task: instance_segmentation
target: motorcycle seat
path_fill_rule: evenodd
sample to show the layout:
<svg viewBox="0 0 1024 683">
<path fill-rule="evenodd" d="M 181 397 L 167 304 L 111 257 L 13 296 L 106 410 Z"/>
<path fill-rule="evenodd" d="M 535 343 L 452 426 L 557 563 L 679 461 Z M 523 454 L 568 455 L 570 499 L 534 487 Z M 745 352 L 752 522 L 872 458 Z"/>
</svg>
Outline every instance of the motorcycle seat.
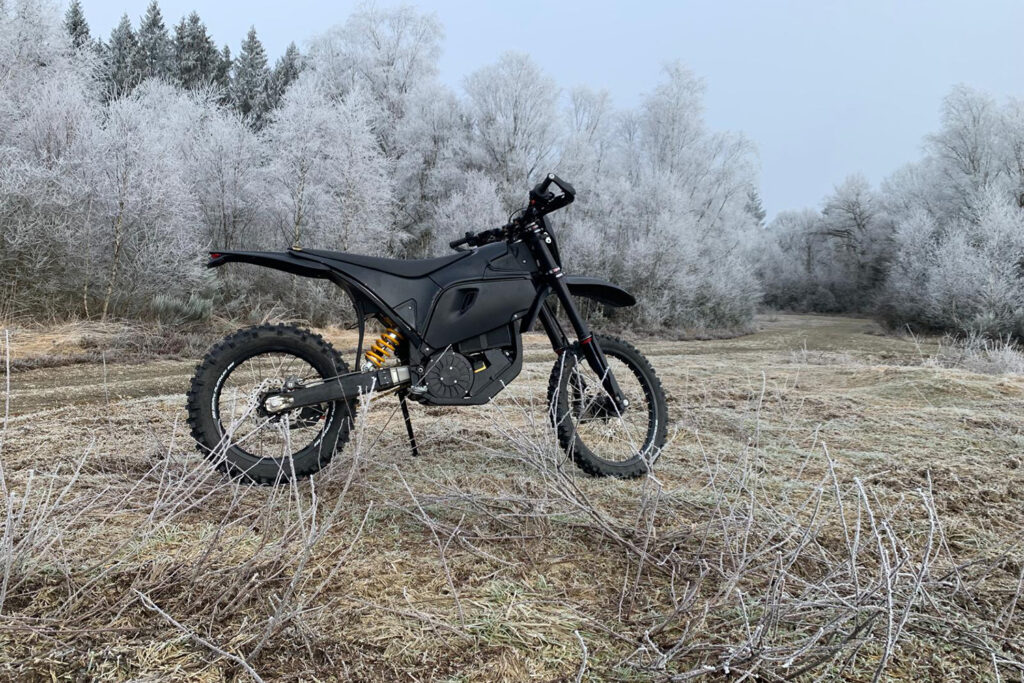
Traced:
<svg viewBox="0 0 1024 683">
<path fill-rule="evenodd" d="M 301 250 L 305 253 L 332 260 L 359 266 L 405 278 L 418 278 L 423 277 L 455 262 L 469 255 L 470 251 L 457 252 L 449 255 L 427 259 L 394 259 L 323 250 Z"/>
</svg>

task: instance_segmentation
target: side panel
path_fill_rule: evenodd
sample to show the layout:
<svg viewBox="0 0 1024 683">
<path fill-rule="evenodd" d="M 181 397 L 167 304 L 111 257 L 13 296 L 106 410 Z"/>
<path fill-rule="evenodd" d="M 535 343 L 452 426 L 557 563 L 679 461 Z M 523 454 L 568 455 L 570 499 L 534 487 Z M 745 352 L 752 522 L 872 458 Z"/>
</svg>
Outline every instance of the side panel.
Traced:
<svg viewBox="0 0 1024 683">
<path fill-rule="evenodd" d="M 536 287 L 529 276 L 506 279 L 493 279 L 462 282 L 451 286 L 442 291 L 433 309 L 423 339 L 435 349 L 476 337 L 507 325 L 515 319 L 521 318 L 531 306 L 536 294 Z"/>
</svg>

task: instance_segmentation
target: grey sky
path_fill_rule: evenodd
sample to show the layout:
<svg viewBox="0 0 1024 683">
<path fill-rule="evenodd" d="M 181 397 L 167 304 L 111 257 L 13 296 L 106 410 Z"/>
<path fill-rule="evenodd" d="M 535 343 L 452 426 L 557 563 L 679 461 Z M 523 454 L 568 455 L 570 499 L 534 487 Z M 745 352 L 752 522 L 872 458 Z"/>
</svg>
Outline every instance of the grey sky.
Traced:
<svg viewBox="0 0 1024 683">
<path fill-rule="evenodd" d="M 861 171 L 875 184 L 904 163 L 919 157 L 922 137 L 937 127 L 941 98 L 959 81 L 987 91 L 997 97 L 1024 97 L 1024 0 L 964 0 L 831 2 L 827 0 L 627 2 L 556 0 L 540 3 L 425 0 L 412 4 L 437 13 L 446 30 L 440 78 L 459 90 L 464 76 L 510 49 L 528 53 L 563 87 L 583 84 L 609 90 L 617 106 L 632 106 L 660 81 L 662 64 L 679 58 L 707 81 L 707 118 L 711 128 L 741 131 L 756 143 L 760 155 L 762 195 L 770 216 L 783 209 L 813 206 L 849 173 Z M 235 53 L 247 28 L 253 24 L 273 58 L 293 39 L 300 45 L 332 24 L 343 22 L 356 3 L 304 1 L 198 3 L 193 0 L 160 0 L 166 21 L 171 25 L 191 9 L 198 10 L 219 44 L 229 43 Z M 82 0 L 93 34 L 106 36 L 125 10 L 137 22 L 149 0 Z"/>
</svg>

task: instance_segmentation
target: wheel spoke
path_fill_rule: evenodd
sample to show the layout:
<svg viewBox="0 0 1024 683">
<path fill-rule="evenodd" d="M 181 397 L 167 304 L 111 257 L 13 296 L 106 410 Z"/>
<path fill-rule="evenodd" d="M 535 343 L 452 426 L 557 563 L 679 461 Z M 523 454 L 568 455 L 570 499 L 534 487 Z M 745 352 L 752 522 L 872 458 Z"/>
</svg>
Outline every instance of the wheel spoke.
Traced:
<svg viewBox="0 0 1024 683">
<path fill-rule="evenodd" d="M 283 459 L 306 448 L 322 437 L 322 432 L 327 426 L 332 404 L 327 403 L 298 409 L 278 415 L 270 415 L 261 407 L 267 392 L 282 389 L 287 381 L 296 377 L 323 379 L 322 375 L 306 360 L 295 354 L 282 352 L 267 352 L 245 359 L 232 369 L 215 398 L 222 431 L 230 438 L 233 446 L 257 458 Z"/>
<path fill-rule="evenodd" d="M 606 353 L 609 367 L 629 405 L 622 413 L 616 403 L 604 388 L 603 378 L 597 375 L 582 357 L 574 357 L 566 370 L 570 375 L 564 383 L 569 414 L 562 418 L 570 420 L 573 436 L 598 458 L 613 463 L 626 461 L 647 452 L 655 433 L 650 398 L 640 373 L 622 358 Z"/>
</svg>

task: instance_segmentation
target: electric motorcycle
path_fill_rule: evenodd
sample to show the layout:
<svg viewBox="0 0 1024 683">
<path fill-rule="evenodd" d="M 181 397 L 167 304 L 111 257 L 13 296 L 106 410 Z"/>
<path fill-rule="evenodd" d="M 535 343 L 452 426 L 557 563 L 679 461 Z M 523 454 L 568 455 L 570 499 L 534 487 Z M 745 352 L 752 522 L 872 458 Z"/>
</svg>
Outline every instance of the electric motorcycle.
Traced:
<svg viewBox="0 0 1024 683">
<path fill-rule="evenodd" d="M 216 460 L 220 469 L 259 483 L 276 483 L 318 472 L 347 441 L 362 396 L 371 392 L 394 392 L 399 399 L 413 455 L 418 453 L 407 401 L 436 406 L 485 405 L 519 375 L 523 362 L 522 334 L 541 326 L 558 356 L 549 379 L 547 402 L 560 447 L 583 471 L 596 476 L 636 477 L 644 475 L 666 441 L 667 409 L 662 387 L 650 363 L 635 347 L 618 338 L 593 333 L 573 299 L 583 297 L 611 307 L 635 306 L 635 298 L 622 288 L 601 279 L 569 275 L 562 270 L 558 242 L 545 216 L 575 201 L 575 189 L 551 173 L 529 193 L 528 204 L 501 227 L 451 241 L 455 253 L 435 259 L 403 260 L 294 247 L 285 252 L 211 251 L 208 268 L 234 262 L 260 265 L 304 277 L 327 279 L 342 288 L 353 301 L 359 335 L 356 356 L 364 359 L 355 372 L 327 341 L 308 330 L 289 325 L 263 325 L 240 330 L 214 345 L 197 367 L 188 392 L 188 424 L 201 452 Z M 384 330 L 363 354 L 368 321 Z M 571 327 L 572 341 L 556 314 L 556 304 Z"/>
</svg>

